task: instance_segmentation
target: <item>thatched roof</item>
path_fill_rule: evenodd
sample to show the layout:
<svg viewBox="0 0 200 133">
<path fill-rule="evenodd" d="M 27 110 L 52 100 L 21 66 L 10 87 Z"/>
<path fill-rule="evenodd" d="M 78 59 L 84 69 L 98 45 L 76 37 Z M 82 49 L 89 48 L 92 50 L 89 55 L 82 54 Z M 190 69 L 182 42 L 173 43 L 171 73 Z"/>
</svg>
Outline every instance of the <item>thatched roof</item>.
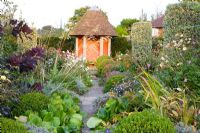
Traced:
<svg viewBox="0 0 200 133">
<path fill-rule="evenodd" d="M 109 22 L 107 18 L 103 12 L 99 10 L 93 10 L 89 9 L 85 14 L 75 26 L 70 33 L 70 35 L 74 36 L 81 35 L 89 35 L 99 36 L 103 35 L 110 36 L 117 36 L 117 35 L 113 27 Z"/>
<path fill-rule="evenodd" d="M 155 28 L 163 28 L 164 15 L 162 15 L 162 16 L 152 21 L 152 27 Z"/>
</svg>

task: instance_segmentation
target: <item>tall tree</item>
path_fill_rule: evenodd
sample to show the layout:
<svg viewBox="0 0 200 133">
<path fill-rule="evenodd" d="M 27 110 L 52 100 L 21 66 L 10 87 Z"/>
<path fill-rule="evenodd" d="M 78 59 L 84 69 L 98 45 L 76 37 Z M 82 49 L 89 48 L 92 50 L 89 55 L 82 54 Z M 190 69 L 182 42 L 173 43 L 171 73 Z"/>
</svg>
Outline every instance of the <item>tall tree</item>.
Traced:
<svg viewBox="0 0 200 133">
<path fill-rule="evenodd" d="M 140 18 L 138 18 L 142 21 L 147 21 L 147 13 L 145 13 L 143 9 L 142 9 Z"/>
<path fill-rule="evenodd" d="M 72 30 L 76 24 L 80 19 L 86 12 L 90 7 L 86 6 L 84 7 L 80 7 L 82 8 L 77 9 L 74 11 L 74 15 L 71 17 L 70 17 L 68 22 L 66 26 L 67 30 L 68 31 Z"/>
<path fill-rule="evenodd" d="M 61 37 L 63 32 L 64 32 L 64 29 L 60 28 L 54 28 L 54 27 L 50 25 L 45 25 L 47 26 L 44 26 L 40 29 L 38 29 L 38 33 L 40 36 L 41 37 Z"/>
<path fill-rule="evenodd" d="M 118 33 L 119 36 L 125 36 L 130 34 L 130 30 L 133 23 L 138 22 L 139 22 L 139 20 L 130 18 L 127 18 L 123 19 L 120 23 L 120 25 L 119 25 L 115 28 L 117 33 Z"/>
</svg>

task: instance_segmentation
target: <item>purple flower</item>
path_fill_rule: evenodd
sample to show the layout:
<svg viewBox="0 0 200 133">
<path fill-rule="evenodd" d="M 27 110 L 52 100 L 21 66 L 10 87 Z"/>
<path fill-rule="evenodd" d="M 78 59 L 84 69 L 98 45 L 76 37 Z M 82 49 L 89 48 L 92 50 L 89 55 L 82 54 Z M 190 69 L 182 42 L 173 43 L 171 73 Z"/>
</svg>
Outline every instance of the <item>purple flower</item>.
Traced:
<svg viewBox="0 0 200 133">
<path fill-rule="evenodd" d="M 179 100 L 179 104 L 180 104 L 182 108 L 183 105 L 183 101 L 181 100 Z"/>
<path fill-rule="evenodd" d="M 147 64 L 147 68 L 150 68 L 151 66 L 151 64 Z"/>
<path fill-rule="evenodd" d="M 44 86 L 40 83 L 34 83 L 31 88 L 34 90 L 38 91 L 42 91 L 43 87 Z"/>
<path fill-rule="evenodd" d="M 106 129 L 105 133 L 111 133 L 110 130 L 111 129 Z"/>
<path fill-rule="evenodd" d="M 12 19 L 11 21 L 10 19 L 10 24 L 12 25 L 16 25 L 17 24 L 17 20 L 16 19 Z"/>
<path fill-rule="evenodd" d="M 19 65 L 21 62 L 21 56 L 19 55 L 15 55 L 11 56 L 8 60 L 8 62 L 9 62 L 11 66 L 19 66 Z"/>
<path fill-rule="evenodd" d="M 27 56 L 28 57 L 23 57 L 23 58 L 19 66 L 20 72 L 20 73 L 24 72 L 28 72 L 33 70 L 35 67 L 37 63 L 36 59 L 32 58 Z"/>
<path fill-rule="evenodd" d="M 3 36 L 3 27 L 0 22 L 0 37 Z"/>
<path fill-rule="evenodd" d="M 25 53 L 23 56 L 30 56 L 34 58 L 39 59 L 43 58 L 45 54 L 44 53 L 44 49 L 40 47 L 35 47 L 37 48 L 33 48 Z"/>
<path fill-rule="evenodd" d="M 20 32 L 20 30 L 16 27 L 14 27 L 12 31 L 12 35 L 15 37 L 19 37 L 18 36 Z"/>
<path fill-rule="evenodd" d="M 27 26 L 29 25 L 25 24 L 24 24 L 21 29 L 22 32 L 27 34 L 31 34 L 33 32 L 31 28 Z"/>
<path fill-rule="evenodd" d="M 14 26 L 13 27 L 12 31 L 12 35 L 17 38 L 19 36 L 23 41 L 21 33 L 24 33 L 25 37 L 30 39 L 31 38 L 26 35 L 33 33 L 32 32 L 34 31 L 23 21 L 21 21 L 17 22 L 19 21 L 12 19 L 14 20 L 10 20 L 10 25 Z"/>
</svg>

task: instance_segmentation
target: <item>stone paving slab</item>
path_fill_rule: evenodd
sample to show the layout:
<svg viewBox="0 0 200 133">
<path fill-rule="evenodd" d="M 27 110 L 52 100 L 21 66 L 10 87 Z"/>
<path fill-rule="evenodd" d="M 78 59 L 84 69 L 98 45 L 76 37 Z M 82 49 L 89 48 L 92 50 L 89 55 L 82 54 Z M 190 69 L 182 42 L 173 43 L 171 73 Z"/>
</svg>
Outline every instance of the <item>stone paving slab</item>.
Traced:
<svg viewBox="0 0 200 133">
<path fill-rule="evenodd" d="M 83 119 L 85 120 L 83 120 L 84 122 L 84 126 L 82 130 L 82 133 L 90 133 L 90 129 L 87 127 L 86 123 L 89 117 L 90 117 L 94 114 L 96 109 L 93 106 L 94 101 L 99 97 L 103 95 L 103 87 L 100 87 L 98 84 L 98 78 L 93 78 L 93 85 L 87 93 L 80 97 L 81 103 L 81 107 L 82 111 L 86 112 L 87 113 L 87 117 Z"/>
</svg>

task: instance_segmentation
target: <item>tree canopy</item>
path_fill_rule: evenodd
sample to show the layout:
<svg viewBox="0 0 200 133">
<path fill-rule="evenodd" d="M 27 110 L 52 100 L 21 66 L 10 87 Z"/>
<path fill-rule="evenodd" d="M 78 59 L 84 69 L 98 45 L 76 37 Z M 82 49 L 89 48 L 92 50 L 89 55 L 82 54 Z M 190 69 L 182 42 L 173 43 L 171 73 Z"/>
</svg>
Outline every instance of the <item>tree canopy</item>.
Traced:
<svg viewBox="0 0 200 133">
<path fill-rule="evenodd" d="M 123 19 L 120 23 L 120 25 L 119 25 L 115 28 L 117 33 L 118 33 L 119 36 L 124 36 L 129 35 L 132 24 L 136 22 L 139 22 L 139 20 L 130 18 L 127 18 Z"/>
<path fill-rule="evenodd" d="M 66 26 L 68 32 L 69 31 L 73 29 L 73 28 L 80 19 L 86 12 L 90 7 L 86 6 L 84 7 L 80 7 L 82 8 L 77 9 L 74 11 L 74 15 L 71 17 L 70 17 L 68 22 Z"/>
<path fill-rule="evenodd" d="M 42 37 L 61 37 L 63 32 L 64 32 L 64 29 L 60 28 L 56 28 L 50 25 L 45 25 L 47 26 L 44 26 L 40 29 L 38 29 L 38 34 Z"/>
</svg>

